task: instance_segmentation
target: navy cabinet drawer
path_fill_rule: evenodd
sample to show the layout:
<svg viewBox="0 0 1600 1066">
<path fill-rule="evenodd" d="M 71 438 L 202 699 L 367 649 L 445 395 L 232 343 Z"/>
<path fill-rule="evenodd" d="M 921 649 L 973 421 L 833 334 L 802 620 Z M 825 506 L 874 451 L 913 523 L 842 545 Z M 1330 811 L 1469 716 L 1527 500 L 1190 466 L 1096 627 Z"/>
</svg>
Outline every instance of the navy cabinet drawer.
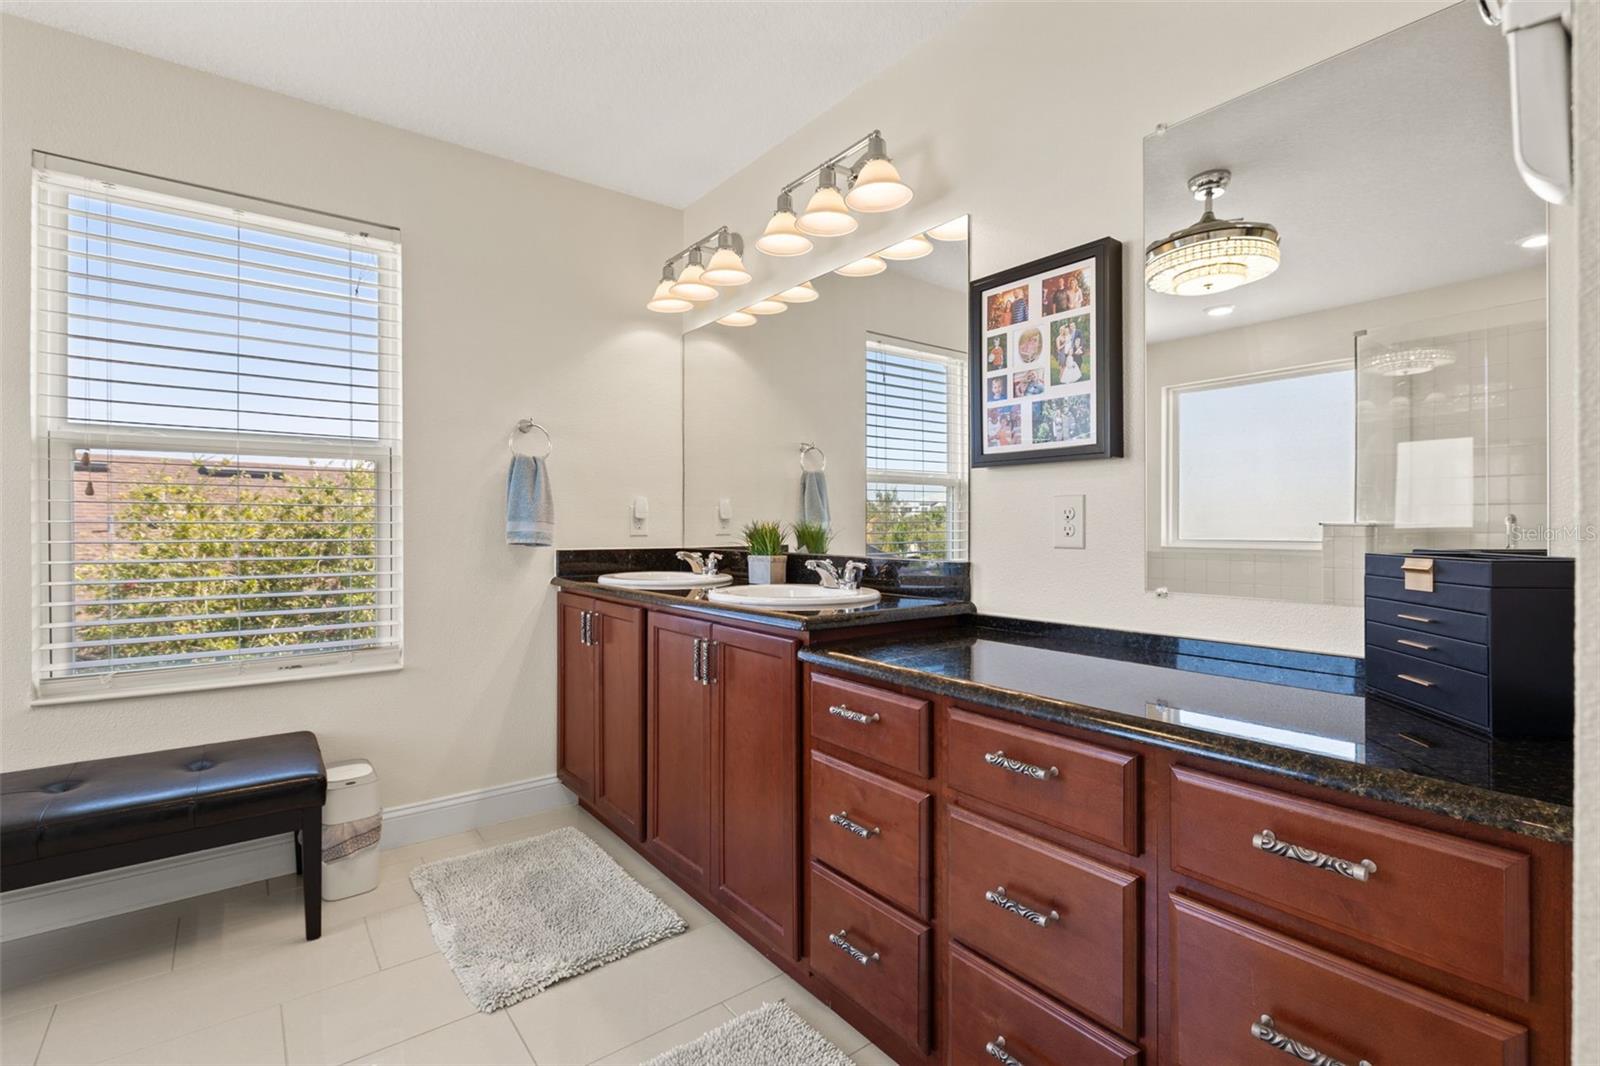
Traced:
<svg viewBox="0 0 1600 1066">
<path fill-rule="evenodd" d="M 1367 690 L 1396 698 L 1480 727 L 1487 727 L 1489 719 L 1488 679 L 1485 675 L 1455 668 L 1368 644 L 1366 651 Z"/>
<path fill-rule="evenodd" d="M 1369 623 L 1374 622 L 1424 633 L 1483 644 L 1487 644 L 1489 637 L 1488 615 L 1454 611 L 1430 605 L 1421 608 L 1416 604 L 1370 596 L 1366 602 L 1366 617 Z"/>
<path fill-rule="evenodd" d="M 1403 580 L 1368 574 L 1365 578 L 1365 591 L 1367 596 L 1437 607 L 1450 610 L 1487 615 L 1489 609 L 1490 589 L 1482 586 L 1458 585 L 1440 582 L 1435 584 L 1433 591 L 1426 592 L 1405 590 Z"/>
<path fill-rule="evenodd" d="M 1366 627 L 1366 644 L 1481 674 L 1488 674 L 1488 648 L 1486 644 L 1468 642 L 1430 633 L 1386 625 L 1369 620 Z"/>
<path fill-rule="evenodd" d="M 1409 559 L 1424 559 L 1432 562 L 1432 574 L 1437 582 L 1452 584 L 1506 588 L 1570 588 L 1573 578 L 1572 560 L 1540 555 L 1530 551 L 1480 551 L 1428 552 L 1413 555 L 1369 553 L 1366 557 L 1367 574 L 1402 579 L 1404 563 Z"/>
</svg>

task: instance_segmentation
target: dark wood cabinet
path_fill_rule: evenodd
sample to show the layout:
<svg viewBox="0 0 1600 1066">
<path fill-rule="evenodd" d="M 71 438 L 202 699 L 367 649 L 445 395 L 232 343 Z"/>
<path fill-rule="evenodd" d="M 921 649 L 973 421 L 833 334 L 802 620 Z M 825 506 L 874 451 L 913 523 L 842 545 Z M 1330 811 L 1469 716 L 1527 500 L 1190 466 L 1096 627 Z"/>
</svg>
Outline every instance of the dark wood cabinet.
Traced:
<svg viewBox="0 0 1600 1066">
<path fill-rule="evenodd" d="M 582 799 L 594 805 L 597 814 L 616 832 L 634 841 L 643 840 L 643 755 L 645 716 L 643 684 L 644 610 L 601 600 L 564 594 L 558 599 L 559 683 L 558 736 L 558 779 Z"/>
<path fill-rule="evenodd" d="M 598 762 L 599 680 L 597 648 L 590 641 L 590 620 L 595 600 L 564 594 L 558 597 L 558 683 L 559 691 L 557 772 L 559 780 L 583 800 L 594 801 Z"/>
<path fill-rule="evenodd" d="M 711 637 L 711 624 L 651 611 L 648 621 L 648 680 L 647 769 L 648 791 L 646 848 L 658 862 L 692 884 L 704 888 L 710 885 L 711 787 L 711 731 L 712 693 L 706 670 L 706 647 Z"/>
<path fill-rule="evenodd" d="M 710 655 L 712 710 L 712 888 L 714 896 L 756 934 L 793 959 L 799 957 L 799 776 L 796 642 L 786 638 L 716 624 L 712 629 Z"/>
</svg>

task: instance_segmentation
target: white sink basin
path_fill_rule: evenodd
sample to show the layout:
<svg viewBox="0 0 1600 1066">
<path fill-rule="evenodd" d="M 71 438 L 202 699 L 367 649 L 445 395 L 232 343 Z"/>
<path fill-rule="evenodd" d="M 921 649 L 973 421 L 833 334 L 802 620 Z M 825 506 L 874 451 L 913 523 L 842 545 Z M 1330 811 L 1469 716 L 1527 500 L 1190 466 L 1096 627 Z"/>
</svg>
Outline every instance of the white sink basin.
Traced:
<svg viewBox="0 0 1600 1066">
<path fill-rule="evenodd" d="M 618 587 L 664 591 L 676 591 L 709 588 L 730 584 L 734 579 L 730 574 L 706 575 L 683 571 L 639 571 L 605 574 L 598 578 L 598 584 Z"/>
<path fill-rule="evenodd" d="M 854 590 L 832 589 L 810 584 L 770 584 L 740 586 L 713 589 L 707 596 L 713 602 L 731 606 L 796 610 L 863 606 L 876 603 L 882 598 L 877 590 L 866 588 Z"/>
</svg>

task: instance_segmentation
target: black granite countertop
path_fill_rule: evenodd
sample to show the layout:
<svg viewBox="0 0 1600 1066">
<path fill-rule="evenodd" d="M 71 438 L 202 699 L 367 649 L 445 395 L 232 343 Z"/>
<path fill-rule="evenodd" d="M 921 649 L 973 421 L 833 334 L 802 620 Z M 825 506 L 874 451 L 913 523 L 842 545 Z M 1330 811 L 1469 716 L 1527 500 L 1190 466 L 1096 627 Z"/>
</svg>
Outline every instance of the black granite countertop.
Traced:
<svg viewBox="0 0 1600 1066">
<path fill-rule="evenodd" d="M 816 631 L 967 615 L 976 610 L 969 601 L 882 592 L 879 603 L 858 607 L 791 611 L 727 606 L 709 601 L 706 590 L 676 591 L 637 589 L 601 584 L 591 579 L 558 576 L 552 579 L 552 585 L 564 590 L 656 607 L 667 606 L 712 619 L 760 624 L 799 631 Z"/>
<path fill-rule="evenodd" d="M 1241 645 L 983 617 L 932 633 L 867 638 L 801 650 L 801 658 L 839 673 L 931 691 L 967 702 L 1119 737 L 1555 842 L 1572 842 L 1573 746 L 1569 740 L 1492 740 L 1365 695 L 1361 660 Z"/>
</svg>

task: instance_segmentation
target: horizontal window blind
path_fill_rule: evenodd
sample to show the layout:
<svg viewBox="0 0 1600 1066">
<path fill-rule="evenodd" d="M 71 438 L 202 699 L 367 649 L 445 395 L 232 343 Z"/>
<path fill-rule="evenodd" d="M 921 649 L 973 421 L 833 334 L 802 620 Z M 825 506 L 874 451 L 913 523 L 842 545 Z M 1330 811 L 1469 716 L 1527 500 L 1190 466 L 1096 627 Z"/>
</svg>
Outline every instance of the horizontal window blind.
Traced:
<svg viewBox="0 0 1600 1066">
<path fill-rule="evenodd" d="M 34 177 L 35 601 L 35 680 L 39 696 L 67 698 L 157 686 L 226 684 L 398 663 L 401 643 L 400 252 L 397 233 L 312 213 L 38 155 Z"/>
<path fill-rule="evenodd" d="M 867 446 L 867 551 L 873 554 L 956 560 L 967 558 L 967 426 L 965 357 L 956 351 L 868 334 L 866 354 Z"/>
</svg>

